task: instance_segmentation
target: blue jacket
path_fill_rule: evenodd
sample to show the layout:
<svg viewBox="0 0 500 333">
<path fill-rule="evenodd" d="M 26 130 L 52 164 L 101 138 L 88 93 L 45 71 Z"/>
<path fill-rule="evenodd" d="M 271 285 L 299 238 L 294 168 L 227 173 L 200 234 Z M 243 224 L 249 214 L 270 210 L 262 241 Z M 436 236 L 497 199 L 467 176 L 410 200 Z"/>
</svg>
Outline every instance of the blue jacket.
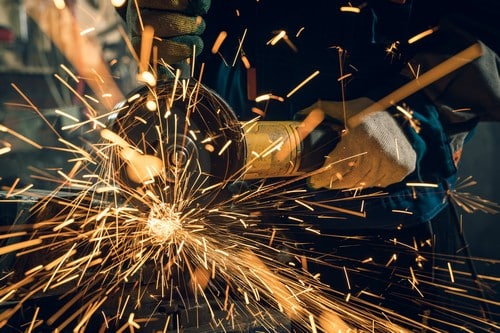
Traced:
<svg viewBox="0 0 500 333">
<path fill-rule="evenodd" d="M 465 139 L 480 120 L 500 120 L 500 61 L 497 53 L 499 49 L 500 28 L 498 24 L 493 24 L 495 15 L 460 15 L 459 10 L 470 7 L 455 1 L 457 10 L 450 13 L 441 8 L 432 11 L 436 16 L 430 22 L 415 20 L 418 13 L 427 13 L 425 5 L 436 6 L 433 2 L 415 0 L 398 7 L 379 5 L 390 1 L 367 2 L 372 5 L 359 19 L 369 22 L 355 24 L 345 38 L 350 51 L 359 53 L 349 58 L 365 71 L 353 72 L 353 83 L 346 86 L 347 98 L 367 96 L 376 101 L 411 79 L 406 62 L 421 65 L 421 73 L 426 71 L 477 41 L 489 43 L 484 46 L 484 55 L 478 60 L 454 72 L 404 101 L 413 110 L 413 119 L 418 123 L 419 131 L 401 119 L 401 124 L 417 153 L 418 158 L 416 171 L 400 183 L 381 189 L 372 189 L 383 194 L 372 196 L 358 196 L 355 200 L 351 195 L 338 191 L 319 190 L 314 193 L 315 199 L 330 205 L 358 211 L 363 207 L 366 218 L 330 212 L 331 216 L 340 218 L 315 218 L 315 215 L 328 215 L 328 212 L 306 212 L 307 220 L 327 228 L 390 228 L 401 225 L 412 225 L 432 220 L 450 201 L 450 195 L 456 181 L 459 156 Z M 301 63 L 305 67 L 313 63 L 319 63 L 322 68 L 323 80 L 301 96 L 286 101 L 277 107 L 278 111 L 274 112 L 271 105 L 268 119 L 291 119 L 294 113 L 320 99 L 340 100 L 329 85 L 339 74 L 328 68 L 338 66 L 337 61 L 326 53 L 309 52 L 309 57 L 302 58 L 294 53 L 284 57 L 288 50 L 270 51 L 258 46 L 256 53 L 257 78 L 260 66 L 265 69 L 260 77 L 265 88 L 272 82 L 275 91 L 284 86 L 290 87 L 288 76 L 292 77 Z M 223 64 L 218 69 L 213 87 L 233 106 L 240 119 L 247 119 L 254 116 L 250 111 L 251 102 L 247 98 L 247 79 L 245 69 L 238 65 L 230 66 Z M 395 59 L 388 59 L 388 52 L 380 53 L 397 38 L 401 39 L 432 23 L 438 27 L 437 32 L 421 42 L 400 46 Z M 278 72 L 274 66 L 286 68 L 287 64 L 289 72 L 278 78 L 271 76 Z M 438 187 L 407 186 L 407 183 L 429 183 Z M 499 6 L 491 2 L 491 12 L 499 11 Z M 311 47 L 328 37 L 318 36 Z M 454 109 L 470 108 L 465 112 L 453 112 Z M 406 19 L 391 20 L 394 14 Z M 328 58 L 326 62 L 317 59 L 319 55 Z M 259 20 L 259 25 L 265 25 L 266 21 Z M 477 17 L 485 20 L 478 23 Z M 312 20 L 319 21 L 316 15 Z M 332 98 L 324 95 L 330 93 Z"/>
</svg>

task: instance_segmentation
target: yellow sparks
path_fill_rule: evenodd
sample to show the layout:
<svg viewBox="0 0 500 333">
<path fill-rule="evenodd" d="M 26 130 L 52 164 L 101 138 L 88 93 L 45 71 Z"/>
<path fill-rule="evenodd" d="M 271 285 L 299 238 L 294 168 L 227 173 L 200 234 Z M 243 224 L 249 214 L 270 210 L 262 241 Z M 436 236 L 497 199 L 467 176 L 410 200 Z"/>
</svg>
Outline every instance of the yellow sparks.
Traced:
<svg viewBox="0 0 500 333">
<path fill-rule="evenodd" d="M 340 82 L 352 76 L 352 73 L 348 73 L 344 75 L 343 75 L 338 78 L 337 79 L 338 82 Z"/>
<path fill-rule="evenodd" d="M 288 216 L 287 218 L 290 220 L 302 223 L 304 222 L 304 220 L 300 218 L 293 216 Z"/>
<path fill-rule="evenodd" d="M 403 114 L 406 118 L 410 119 L 414 118 L 413 117 L 412 113 L 407 110 L 399 105 L 396 105 L 396 109 Z"/>
<path fill-rule="evenodd" d="M 146 103 L 146 108 L 150 111 L 156 111 L 157 109 L 157 104 L 155 100 L 153 99 L 149 99 Z"/>
<path fill-rule="evenodd" d="M 103 187 L 98 187 L 95 192 L 98 193 L 104 193 L 109 192 L 120 193 L 120 188 L 116 186 L 101 186 Z"/>
<path fill-rule="evenodd" d="M 411 279 L 413 283 L 411 284 L 414 285 L 418 285 L 419 283 L 415 275 L 413 268 L 410 265 L 410 270 L 411 278 L 413 279 Z"/>
<path fill-rule="evenodd" d="M 301 88 L 314 78 L 320 74 L 320 72 L 321 71 L 317 70 L 309 76 L 303 81 L 288 93 L 286 96 L 288 98 L 290 97 Z"/>
<path fill-rule="evenodd" d="M 17 191 L 12 193 L 12 196 L 18 196 L 26 192 L 34 186 L 34 184 L 30 184 L 21 189 Z"/>
<path fill-rule="evenodd" d="M 20 178 L 16 178 L 6 194 L 6 198 L 9 198 L 11 196 L 20 180 Z"/>
<path fill-rule="evenodd" d="M 133 328 L 140 329 L 140 325 L 134 321 L 135 314 L 134 313 L 130 313 L 130 314 L 127 321 L 128 325 L 132 328 L 133 326 Z"/>
<path fill-rule="evenodd" d="M 277 96 L 270 93 L 268 93 L 256 97 L 255 100 L 257 102 L 261 102 L 273 99 L 282 102 L 284 101 L 283 97 Z"/>
<path fill-rule="evenodd" d="M 69 225 L 70 225 L 76 221 L 73 219 L 69 219 L 65 221 L 64 222 L 59 224 L 53 228 L 53 231 L 57 231 L 62 229 Z"/>
<path fill-rule="evenodd" d="M 79 122 L 79 119 L 71 115 L 66 112 L 56 109 L 54 112 L 57 114 L 69 119 L 75 122 Z"/>
<path fill-rule="evenodd" d="M 0 255 L 3 255 L 12 252 L 30 247 L 41 244 L 43 240 L 36 238 L 38 239 L 27 240 L 29 241 L 24 241 L 12 244 L 6 246 L 0 247 Z"/>
<path fill-rule="evenodd" d="M 397 254 L 395 253 L 389 258 L 388 262 L 384 265 L 387 267 L 390 266 L 393 262 L 397 260 Z"/>
<path fill-rule="evenodd" d="M 358 14 L 361 12 L 361 9 L 357 7 L 351 6 L 342 6 L 341 8 L 340 6 L 340 11 L 343 12 L 348 12 Z"/>
<path fill-rule="evenodd" d="M 241 51 L 242 46 L 244 41 L 246 37 L 247 31 L 247 29 L 244 29 L 243 35 L 239 42 L 237 51 L 235 55 L 234 59 L 232 63 L 232 67 L 234 67 Z"/>
<path fill-rule="evenodd" d="M 126 1 L 127 0 L 111 0 L 112 5 L 115 7 L 120 7 L 124 5 Z"/>
<path fill-rule="evenodd" d="M 3 296 L 0 299 L 0 304 L 6 301 L 11 297 L 17 292 L 17 289 L 12 288 L 12 289 Z"/>
<path fill-rule="evenodd" d="M 226 149 L 231 145 L 232 141 L 230 140 L 228 140 L 223 146 L 220 150 L 218 154 L 220 157 Z"/>
<path fill-rule="evenodd" d="M 156 79 L 153 73 L 149 72 L 151 71 L 143 70 L 138 76 L 138 81 L 143 82 L 147 84 L 152 87 L 156 86 Z"/>
<path fill-rule="evenodd" d="M 21 231 L 23 232 L 15 232 L 4 234 L 0 234 L 0 239 L 2 239 L 13 238 L 27 235 L 27 232 L 25 231 Z"/>
<path fill-rule="evenodd" d="M 423 294 L 418 287 L 417 284 L 418 281 L 411 279 L 407 279 L 407 280 L 411 285 L 413 290 L 415 290 L 419 293 L 420 297 L 422 297 L 423 299 L 424 295 Z"/>
<path fill-rule="evenodd" d="M 403 99 L 424 88 L 430 84 L 450 73 L 460 68 L 481 56 L 484 52 L 480 43 L 475 43 L 432 68 L 415 79 L 404 85 L 358 113 L 347 120 L 348 126 L 350 128 L 357 127 L 364 120 L 367 115 L 380 110 L 385 109 L 394 105 Z"/>
<path fill-rule="evenodd" d="M 300 200 L 296 200 L 298 199 L 294 200 L 294 202 L 295 202 L 311 211 L 314 211 L 314 208 L 312 206 L 308 205 Z"/>
<path fill-rule="evenodd" d="M 62 64 L 60 64 L 60 66 L 74 81 L 78 83 L 79 82 L 80 82 L 78 78 L 66 65 Z"/>
<path fill-rule="evenodd" d="M 447 265 L 450 277 L 450 280 L 453 284 L 455 281 L 455 280 L 451 264 L 450 262 L 447 262 Z"/>
<path fill-rule="evenodd" d="M 19 300 L 27 291 L 33 295 L 40 291 L 60 287 L 71 288 L 66 295 L 70 298 L 46 323 L 50 325 L 62 319 L 57 331 L 76 322 L 75 331 L 84 330 L 92 315 L 107 301 L 118 298 L 114 312 L 102 311 L 102 326 L 120 332 L 139 330 L 148 319 L 130 311 L 131 307 L 137 309 L 151 297 L 156 301 L 168 301 L 168 293 L 183 297 L 181 289 L 171 288 L 173 271 L 188 273 L 192 280 L 188 282 L 197 302 L 204 302 L 211 314 L 212 323 L 223 329 L 226 324 L 214 316 L 211 297 L 221 297 L 217 301 L 227 313 L 226 320 L 237 321 L 242 299 L 254 320 L 267 325 L 275 321 L 260 300 L 274 302 L 272 310 L 280 310 L 309 331 L 349 332 L 350 328 L 342 320 L 344 315 L 365 328 L 374 321 L 390 327 L 387 321 L 355 307 L 351 299 L 350 284 L 347 267 L 343 267 L 349 293 L 332 299 L 325 292 L 319 273 L 307 271 L 308 256 L 297 254 L 294 259 L 302 263 L 301 269 L 276 261 L 270 251 L 280 252 L 279 246 L 284 240 L 280 229 L 275 228 L 259 233 L 261 211 L 278 204 L 285 209 L 301 206 L 312 212 L 318 208 L 365 217 L 365 213 L 340 209 L 324 202 L 315 202 L 306 190 L 283 190 L 283 184 L 260 181 L 259 186 L 227 199 L 204 206 L 206 194 L 226 188 L 227 178 L 213 185 L 203 169 L 166 170 L 168 139 L 180 135 L 201 145 L 201 153 L 216 158 L 240 143 L 234 139 L 221 140 L 220 129 L 229 124 L 217 125 L 216 131 L 206 133 L 190 125 L 199 112 L 198 90 L 188 89 L 189 81 L 180 79 L 180 71 L 176 71 L 173 91 L 167 91 L 165 99 L 159 100 L 157 94 L 162 87 L 148 90 L 149 96 L 133 95 L 127 102 L 153 102 L 155 107 L 146 115 L 131 115 L 132 126 L 150 125 L 157 131 L 152 135 L 161 142 L 156 145 L 145 139 L 125 135 L 131 128 L 121 131 L 111 125 L 108 129 L 100 119 L 132 112 L 132 107 L 123 103 L 120 109 L 84 122 L 60 110 L 55 113 L 78 123 L 67 128 L 76 128 L 86 123 L 93 124 L 103 139 L 86 150 L 61 138 L 66 150 L 78 154 L 71 172 L 56 170 L 58 184 L 76 186 L 81 192 L 69 191 L 69 198 L 54 193 L 42 199 L 37 208 L 42 212 L 52 203 L 63 208 L 53 216 L 0 238 L 7 239 L 33 237 L 39 238 L 0 247 L 0 255 L 19 251 L 16 256 L 37 255 L 40 250 L 60 250 L 27 270 L 18 272 L 23 278 L 0 290 L 1 302 L 14 298 L 22 306 L 26 299 Z M 312 112 L 312 116 L 297 126 L 297 137 L 306 138 L 323 119 L 323 113 Z M 249 155 L 258 158 L 285 151 L 283 139 L 272 138 L 264 151 L 250 151 Z M 182 121 L 183 131 L 177 132 L 177 122 L 182 117 L 168 108 L 181 98 L 189 106 L 188 115 Z M 312 233 L 321 233 L 304 223 L 299 216 L 287 216 L 290 223 Z M 151 71 L 150 57 L 141 54 L 144 70 L 154 79 L 155 55 Z M 240 125 L 247 132 L 259 124 L 258 118 Z M 152 268 L 151 290 L 140 279 Z M 288 94 L 287 99 L 319 73 L 318 70 Z M 8 196 L 19 195 L 28 189 L 16 189 L 17 183 L 11 186 Z M 28 332 L 41 322 L 37 308 Z M 93 79 L 102 83 L 107 77 L 100 71 L 94 71 Z M 226 289 L 215 289 L 215 277 L 226 282 Z M 267 93 L 261 101 L 284 99 Z M 246 68 L 251 66 L 239 48 L 238 53 Z M 81 99 L 100 102 L 88 95 L 77 95 Z M 0 315 L 0 329 L 5 323 L 5 312 Z M 69 311 L 76 303 L 81 305 L 73 313 Z M 156 117 L 163 122 L 159 125 L 150 120 Z M 165 332 L 169 325 L 170 315 L 165 321 Z M 265 116 L 265 111 L 258 109 L 257 115 Z M 244 229 L 244 233 L 234 232 L 233 228 Z M 413 271 L 411 285 L 417 284 Z M 115 98 L 114 94 L 100 94 L 111 98 Z M 149 87 L 156 85 L 156 81 L 150 81 Z M 239 302 L 234 302 L 233 295 L 237 295 Z M 288 43 L 286 33 L 281 38 Z M 257 236 L 258 241 L 245 235 Z M 214 110 L 215 114 L 220 115 L 221 110 Z M 368 257 L 364 263 L 374 260 Z"/>
<path fill-rule="evenodd" d="M 221 46 L 227 36 L 227 32 L 225 31 L 221 31 L 218 35 L 211 50 L 212 54 L 214 54 L 218 53 Z"/>
<path fill-rule="evenodd" d="M 151 57 L 151 52 L 153 43 L 154 33 L 154 28 L 151 26 L 145 26 L 143 29 L 141 39 L 140 53 L 139 72 L 141 74 L 147 71 Z"/>
<path fill-rule="evenodd" d="M 214 146 L 210 144 L 206 144 L 204 147 L 206 151 L 207 150 L 209 152 L 213 152 L 215 151 L 215 147 Z"/>
<path fill-rule="evenodd" d="M 130 103 L 140 98 L 142 96 L 138 93 L 135 94 L 131 96 L 127 99 L 127 102 Z"/>
<path fill-rule="evenodd" d="M 411 44 L 416 42 L 432 34 L 438 30 L 438 27 L 434 27 L 426 30 L 408 39 L 408 44 Z"/>
<path fill-rule="evenodd" d="M 67 7 L 66 6 L 66 5 L 64 0 L 53 0 L 54 4 L 57 9 L 61 10 Z"/>
<path fill-rule="evenodd" d="M 12 151 L 10 150 L 12 150 L 10 146 L 8 146 L 0 148 L 0 155 L 3 155 L 8 153 Z"/>
<path fill-rule="evenodd" d="M 466 112 L 471 111 L 471 108 L 461 108 L 457 109 L 453 109 L 452 112 Z"/>
<path fill-rule="evenodd" d="M 250 62 L 246 56 L 244 55 L 242 55 L 241 58 L 241 60 L 244 66 L 247 70 L 251 68 L 251 66 Z"/>
<path fill-rule="evenodd" d="M 346 267 L 344 266 L 343 265 L 343 269 L 347 285 L 349 291 L 350 289 L 351 291 L 351 286 L 349 278 Z"/>
<path fill-rule="evenodd" d="M 95 31 L 95 27 L 91 27 L 89 28 L 85 29 L 79 33 L 81 34 L 79 35 L 83 36 L 90 33 L 91 32 Z"/>
<path fill-rule="evenodd" d="M 439 186 L 439 185 L 435 183 L 417 182 L 408 182 L 407 181 L 406 186 L 413 187 L 423 187 L 438 188 Z"/>
<path fill-rule="evenodd" d="M 408 62 L 407 64 L 415 80 L 419 78 L 421 65 L 419 64 L 417 65 L 417 69 L 415 70 L 412 65 L 411 62 Z"/>
<path fill-rule="evenodd" d="M 141 117 L 138 116 L 134 116 L 134 119 L 143 123 L 143 124 L 147 124 L 147 121 Z"/>
<path fill-rule="evenodd" d="M 297 31 L 297 32 L 295 36 L 298 38 L 304 30 L 306 28 L 302 27 Z"/>
<path fill-rule="evenodd" d="M 393 209 L 391 211 L 394 213 L 399 213 L 403 214 L 412 215 L 413 213 L 413 212 L 405 210 L 401 210 Z"/>
<path fill-rule="evenodd" d="M 279 40 L 283 39 L 286 35 L 286 31 L 282 30 L 280 32 L 275 35 L 272 39 L 268 41 L 268 44 L 275 46 Z"/>
<path fill-rule="evenodd" d="M 11 135 L 28 144 L 38 149 L 42 149 L 43 147 L 34 141 L 15 131 L 14 131 L 7 127 L 1 124 L 0 125 L 0 130 L 1 132 L 5 132 Z"/>
</svg>

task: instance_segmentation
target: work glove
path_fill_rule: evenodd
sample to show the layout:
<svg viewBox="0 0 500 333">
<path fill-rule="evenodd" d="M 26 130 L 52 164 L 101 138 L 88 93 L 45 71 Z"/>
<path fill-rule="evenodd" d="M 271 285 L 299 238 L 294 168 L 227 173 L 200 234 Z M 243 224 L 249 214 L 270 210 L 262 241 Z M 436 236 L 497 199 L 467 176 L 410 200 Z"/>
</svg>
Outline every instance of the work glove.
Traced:
<svg viewBox="0 0 500 333">
<path fill-rule="evenodd" d="M 415 170 L 417 157 L 415 151 L 402 130 L 391 114 L 383 110 L 370 113 L 362 118 L 357 126 L 346 129 L 340 141 L 334 149 L 326 158 L 324 165 L 310 176 L 308 180 L 309 186 L 315 189 L 323 188 L 334 189 L 341 189 L 377 187 L 385 187 L 399 182 Z M 321 110 L 328 116 L 342 122 L 356 115 L 360 111 L 373 104 L 369 98 L 361 98 L 346 102 L 344 107 L 343 102 L 319 101 L 309 108 L 302 110 L 300 114 L 305 115 L 314 110 Z"/>
<path fill-rule="evenodd" d="M 153 46 L 158 47 L 158 60 L 162 59 L 168 64 L 177 64 L 193 55 L 193 47 L 195 47 L 196 55 L 200 54 L 203 48 L 203 41 L 200 36 L 205 31 L 205 22 L 201 16 L 207 13 L 211 3 L 211 0 L 129 0 L 128 4 L 126 20 L 132 44 L 139 55 L 142 31 L 144 26 L 150 26 L 154 28 L 154 35 Z"/>
</svg>

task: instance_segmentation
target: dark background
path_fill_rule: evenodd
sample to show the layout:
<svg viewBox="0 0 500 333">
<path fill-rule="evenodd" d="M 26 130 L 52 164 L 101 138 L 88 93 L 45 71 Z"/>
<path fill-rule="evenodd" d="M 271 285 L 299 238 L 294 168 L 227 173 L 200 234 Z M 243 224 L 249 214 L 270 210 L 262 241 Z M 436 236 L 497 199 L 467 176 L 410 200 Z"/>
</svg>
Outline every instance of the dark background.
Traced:
<svg viewBox="0 0 500 333">
<path fill-rule="evenodd" d="M 473 137 L 466 145 L 459 169 L 461 178 L 472 176 L 478 183 L 477 185 L 463 190 L 500 204 L 500 196 L 499 155 L 500 151 L 497 144 L 500 140 L 500 124 L 496 123 L 485 122 L 479 124 Z M 464 234 L 470 245 L 470 249 L 473 256 L 492 259 L 497 263 L 485 261 L 476 261 L 476 267 L 479 274 L 491 275 L 498 278 L 500 274 L 500 243 L 499 239 L 500 233 L 500 215 L 477 212 L 471 214 L 463 212 L 463 222 Z M 496 293 L 496 299 L 500 298 L 500 283 L 491 281 Z"/>
</svg>

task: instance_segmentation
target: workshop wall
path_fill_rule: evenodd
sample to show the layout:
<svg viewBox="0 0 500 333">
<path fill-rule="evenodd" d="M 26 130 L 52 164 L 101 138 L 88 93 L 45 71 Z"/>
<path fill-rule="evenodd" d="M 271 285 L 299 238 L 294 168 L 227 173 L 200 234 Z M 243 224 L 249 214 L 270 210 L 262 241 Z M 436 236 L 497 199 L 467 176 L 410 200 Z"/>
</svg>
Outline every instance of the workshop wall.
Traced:
<svg viewBox="0 0 500 333">
<path fill-rule="evenodd" d="M 478 185 L 462 190 L 500 204 L 500 183 L 499 166 L 500 162 L 498 144 L 500 140 L 500 123 L 480 123 L 477 128 L 471 140 L 466 144 L 460 166 L 459 173 L 462 180 L 471 175 Z M 488 214 L 481 212 L 470 214 L 462 212 L 464 234 L 469 243 L 472 256 L 487 258 L 500 261 L 500 243 L 497 238 L 500 233 L 500 214 Z M 476 264 L 479 274 L 500 277 L 500 264 L 489 261 L 477 261 Z M 497 294 L 496 298 L 500 299 L 500 283 L 494 282 L 493 286 Z"/>
</svg>

